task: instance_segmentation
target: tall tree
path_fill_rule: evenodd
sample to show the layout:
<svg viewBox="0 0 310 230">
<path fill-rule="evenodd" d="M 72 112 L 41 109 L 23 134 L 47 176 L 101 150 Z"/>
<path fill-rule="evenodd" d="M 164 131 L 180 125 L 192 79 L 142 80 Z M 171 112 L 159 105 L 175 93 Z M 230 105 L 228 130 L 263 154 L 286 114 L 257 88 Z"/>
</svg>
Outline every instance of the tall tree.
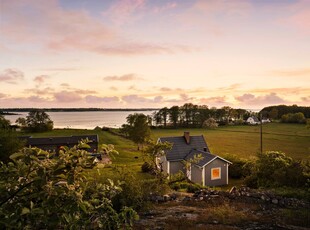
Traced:
<svg viewBox="0 0 310 230">
<path fill-rule="evenodd" d="M 140 150 L 140 146 L 141 144 L 143 148 L 143 144 L 147 142 L 150 138 L 151 133 L 149 125 L 149 117 L 141 113 L 135 113 L 127 116 L 127 123 L 124 127 L 126 128 L 126 132 L 127 132 L 130 139 L 138 145 L 138 150 Z"/>
<path fill-rule="evenodd" d="M 53 122 L 45 111 L 41 110 L 33 110 L 29 112 L 25 120 L 23 119 L 18 118 L 16 121 L 18 123 L 28 131 L 33 132 L 39 132 L 48 131 L 53 129 Z"/>
<path fill-rule="evenodd" d="M 180 114 L 180 110 L 179 106 L 172 106 L 169 110 L 169 119 L 173 124 L 174 128 L 176 128 L 178 124 Z"/>
</svg>

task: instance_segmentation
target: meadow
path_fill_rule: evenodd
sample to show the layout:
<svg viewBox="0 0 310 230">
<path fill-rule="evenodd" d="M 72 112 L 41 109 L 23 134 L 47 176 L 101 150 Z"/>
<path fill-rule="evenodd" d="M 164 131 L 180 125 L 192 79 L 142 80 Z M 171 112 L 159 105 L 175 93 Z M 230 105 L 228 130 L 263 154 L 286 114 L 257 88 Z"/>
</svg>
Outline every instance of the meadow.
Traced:
<svg viewBox="0 0 310 230">
<path fill-rule="evenodd" d="M 182 136 L 184 131 L 189 131 L 191 135 L 204 135 L 207 143 L 212 153 L 222 156 L 226 154 L 233 154 L 245 158 L 254 157 L 260 150 L 260 126 L 222 126 L 215 129 L 152 129 L 151 139 L 156 140 L 160 137 L 171 136 Z M 281 151 L 285 153 L 289 156 L 295 159 L 306 159 L 310 160 L 310 129 L 305 128 L 305 125 L 299 124 L 268 123 L 263 125 L 263 151 L 268 151 L 272 150 Z M 68 136 L 73 135 L 98 134 L 99 138 L 99 144 L 113 144 L 119 153 L 113 160 L 113 165 L 124 166 L 137 170 L 143 162 L 143 155 L 141 151 L 137 151 L 137 146 L 131 141 L 125 138 L 111 134 L 110 132 L 98 130 L 68 129 L 54 129 L 53 131 L 41 133 L 34 133 L 28 134 L 34 137 Z"/>
<path fill-rule="evenodd" d="M 156 129 L 152 131 L 152 138 L 157 139 L 158 137 L 173 136 L 182 136 L 184 131 L 189 131 L 191 135 L 204 135 L 206 141 L 211 152 L 218 155 L 223 156 L 227 154 L 233 154 L 245 158 L 254 157 L 260 150 L 260 126 L 251 126 L 246 125 L 242 126 L 221 126 L 215 129 Z M 305 125 L 299 124 L 267 123 L 263 125 L 263 151 L 281 151 L 285 153 L 289 156 L 295 159 L 310 159 L 310 129 L 305 128 Z"/>
</svg>

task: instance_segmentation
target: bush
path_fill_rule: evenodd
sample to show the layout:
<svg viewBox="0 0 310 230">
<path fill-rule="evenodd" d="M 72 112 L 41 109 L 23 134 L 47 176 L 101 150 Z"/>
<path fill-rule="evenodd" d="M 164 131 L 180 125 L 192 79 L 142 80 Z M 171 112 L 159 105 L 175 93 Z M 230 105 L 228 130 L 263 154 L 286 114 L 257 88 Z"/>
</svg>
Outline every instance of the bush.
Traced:
<svg viewBox="0 0 310 230">
<path fill-rule="evenodd" d="M 280 186 L 297 187 L 309 187 L 310 175 L 310 165 L 309 161 L 296 161 L 291 158 L 286 156 L 284 153 L 276 151 L 269 151 L 262 154 L 258 154 L 258 157 L 252 169 L 252 173 L 245 180 L 246 184 L 250 187 L 276 187 Z"/>
<path fill-rule="evenodd" d="M 37 148 L 25 148 L 11 156 L 12 161 L 6 164 L 0 163 L 0 223 L 1 229 L 9 229 L 13 227 L 17 229 L 118 229 L 127 229 L 131 227 L 133 219 L 137 217 L 136 213 L 133 209 L 122 206 L 117 211 L 113 206 L 111 200 L 115 195 L 121 192 L 120 184 L 110 180 L 105 184 L 97 183 L 97 181 L 85 177 L 84 169 L 95 167 L 94 159 L 90 157 L 88 152 L 79 148 L 85 147 L 87 143 L 82 143 L 70 149 L 65 147 L 57 154 L 47 152 Z"/>
<path fill-rule="evenodd" d="M 229 177 L 232 178 L 237 179 L 244 178 L 250 175 L 251 174 L 251 170 L 254 164 L 254 162 L 252 159 L 248 160 L 244 159 L 232 154 L 227 154 L 223 157 L 226 159 L 231 162 L 232 162 L 232 165 L 229 166 Z"/>
<path fill-rule="evenodd" d="M 205 187 L 198 184 L 190 182 L 184 181 L 181 182 L 176 182 L 170 185 L 171 189 L 178 191 L 179 190 L 186 190 L 186 192 L 193 193 L 202 189 L 203 188 Z"/>
<path fill-rule="evenodd" d="M 218 124 L 214 118 L 208 118 L 205 122 L 204 120 L 203 127 L 205 128 L 214 129 L 218 127 Z"/>
<path fill-rule="evenodd" d="M 150 173 L 154 171 L 154 169 L 150 163 L 146 162 L 144 162 L 141 167 L 142 172 L 145 173 Z"/>
<path fill-rule="evenodd" d="M 286 123 L 297 123 L 304 124 L 306 123 L 306 119 L 303 113 L 299 112 L 297 113 L 290 113 L 282 115 L 281 120 L 281 122 Z"/>
</svg>

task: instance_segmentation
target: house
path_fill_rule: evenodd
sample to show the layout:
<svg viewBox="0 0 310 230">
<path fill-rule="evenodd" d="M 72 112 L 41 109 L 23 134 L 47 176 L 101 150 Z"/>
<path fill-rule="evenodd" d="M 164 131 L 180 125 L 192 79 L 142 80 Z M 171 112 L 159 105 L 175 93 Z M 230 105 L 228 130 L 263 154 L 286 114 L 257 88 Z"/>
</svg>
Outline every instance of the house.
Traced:
<svg viewBox="0 0 310 230">
<path fill-rule="evenodd" d="M 190 132 L 184 132 L 184 136 L 170 137 L 162 137 L 158 139 L 158 143 L 169 142 L 173 144 L 172 149 L 165 152 L 166 154 L 158 159 L 158 164 L 165 173 L 169 174 L 173 174 L 177 173 L 181 171 L 186 174 L 191 181 L 201 184 L 205 186 L 219 186 L 228 184 L 228 167 L 232 163 L 218 156 L 211 154 L 209 149 L 206 143 L 203 135 L 197 136 L 190 136 Z M 199 161 L 191 164 L 187 171 L 182 162 L 194 158 L 194 156 L 200 154 L 204 157 Z"/>
<path fill-rule="evenodd" d="M 85 150 L 92 153 L 96 153 L 98 148 L 98 144 L 99 140 L 98 135 L 83 135 L 79 136 L 57 137 L 35 138 L 28 136 L 20 137 L 20 139 L 25 141 L 26 146 L 33 147 L 37 147 L 46 151 L 54 151 L 58 152 L 59 150 L 62 146 L 66 146 L 70 148 L 76 145 L 82 140 L 88 139 L 90 142 L 87 144 L 91 147 L 90 148 Z"/>
<path fill-rule="evenodd" d="M 269 118 L 264 118 L 266 119 L 262 119 L 262 123 L 270 123 L 271 122 Z"/>
<path fill-rule="evenodd" d="M 257 117 L 253 116 L 252 116 L 248 118 L 246 122 L 249 124 L 253 125 L 260 124 L 260 122 Z"/>
</svg>

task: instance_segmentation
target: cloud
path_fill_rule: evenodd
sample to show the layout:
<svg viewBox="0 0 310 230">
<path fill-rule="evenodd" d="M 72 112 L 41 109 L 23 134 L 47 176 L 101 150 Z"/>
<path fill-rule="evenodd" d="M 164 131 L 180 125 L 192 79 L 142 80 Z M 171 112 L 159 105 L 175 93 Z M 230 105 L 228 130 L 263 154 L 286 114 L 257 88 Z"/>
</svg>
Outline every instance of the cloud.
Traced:
<svg viewBox="0 0 310 230">
<path fill-rule="evenodd" d="M 163 98 L 160 96 L 156 96 L 153 98 L 147 98 L 142 96 L 136 95 L 125 95 L 127 96 L 123 96 L 121 99 L 128 104 L 146 104 L 151 103 L 151 104 L 155 103 L 162 102 Z"/>
<path fill-rule="evenodd" d="M 62 102 L 60 103 L 66 102 L 64 103 L 70 102 L 74 102 L 81 101 L 82 99 L 82 98 L 79 94 L 75 92 L 65 91 L 60 91 L 62 92 L 58 92 L 54 94 L 54 98 L 55 98 L 57 102 Z"/>
<path fill-rule="evenodd" d="M 106 81 L 131 81 L 138 80 L 142 80 L 144 79 L 137 76 L 134 74 L 124 74 L 126 75 L 116 76 L 118 75 L 104 77 L 103 80 Z"/>
<path fill-rule="evenodd" d="M 240 96 L 236 96 L 235 99 L 239 102 L 249 105 L 263 105 L 267 104 L 269 105 L 276 104 L 287 103 L 287 101 L 286 101 L 280 97 L 275 93 L 270 93 L 266 95 L 258 96 L 256 96 L 252 94 L 247 93 Z"/>
<path fill-rule="evenodd" d="M 310 96 L 304 96 L 306 97 L 301 97 L 302 102 L 305 102 L 310 103 Z"/>
<path fill-rule="evenodd" d="M 219 106 L 219 105 L 223 105 L 223 104 L 227 105 L 231 104 L 227 101 L 227 97 L 225 96 L 217 96 L 215 97 L 201 98 L 200 101 L 200 103 L 205 104 L 209 104 Z"/>
<path fill-rule="evenodd" d="M 118 91 L 118 88 L 113 86 L 109 88 L 114 91 Z"/>
<path fill-rule="evenodd" d="M 4 98 L 8 95 L 2 93 L 0 93 L 0 98 Z"/>
<path fill-rule="evenodd" d="M 43 84 L 46 80 L 50 78 L 50 76 L 46 75 L 41 75 L 36 77 L 35 76 L 34 81 L 39 84 Z"/>
<path fill-rule="evenodd" d="M 78 70 L 78 68 L 70 67 L 61 67 L 59 68 L 42 68 L 39 70 L 46 71 L 57 71 L 61 72 L 68 71 L 74 71 Z"/>
<path fill-rule="evenodd" d="M 49 101 L 49 99 L 44 98 L 37 96 L 31 96 L 26 99 L 30 101 L 30 102 L 41 103 L 45 103 Z"/>
<path fill-rule="evenodd" d="M 53 94 L 55 91 L 55 89 L 50 87 L 46 87 L 41 89 L 39 88 L 35 88 L 25 89 L 24 92 L 28 94 L 44 95 Z"/>
<path fill-rule="evenodd" d="M 98 92 L 94 90 L 90 90 L 78 89 L 72 89 L 71 92 L 78 94 L 86 94 L 84 95 L 89 94 L 95 94 Z"/>
<path fill-rule="evenodd" d="M 111 97 L 100 97 L 89 95 L 85 97 L 86 102 L 91 103 L 104 103 L 115 102 L 119 102 L 120 100 L 119 98 L 115 96 Z"/>
<path fill-rule="evenodd" d="M 297 0 L 291 4 L 285 5 L 282 10 L 287 13 L 286 14 L 287 16 L 281 18 L 277 21 L 284 25 L 289 25 L 297 29 L 301 32 L 306 34 L 310 34 L 310 1 L 306 0 Z"/>
<path fill-rule="evenodd" d="M 276 70 L 272 71 L 272 74 L 280 76 L 289 77 L 297 77 L 301 76 L 310 77 L 310 68 L 304 68 L 302 69 L 286 70 Z"/>
<path fill-rule="evenodd" d="M 175 8 L 179 5 L 175 2 L 169 2 L 164 5 L 160 6 L 158 6 L 154 7 L 153 12 L 156 13 L 161 13 L 167 10 L 170 10 Z"/>
<path fill-rule="evenodd" d="M 3 82 L 13 84 L 17 84 L 19 81 L 24 79 L 24 73 L 17 69 L 9 68 L 10 69 L 6 69 L 1 73 L 0 74 L 0 82 Z"/>
<path fill-rule="evenodd" d="M 121 26 L 130 22 L 135 21 L 141 17 L 141 14 L 138 13 L 143 9 L 146 2 L 145 0 L 117 0 L 119 1 L 114 1 L 113 3 L 107 11 L 103 12 L 104 16 L 109 18 L 112 22 L 114 25 Z"/>
<path fill-rule="evenodd" d="M 196 49 L 181 45 L 161 44 L 156 44 L 148 42 L 130 41 L 119 31 L 113 28 L 111 23 L 105 22 L 101 19 L 90 14 L 90 12 L 84 9 L 69 9 L 63 8 L 57 0 L 53 0 L 45 1 L 43 4 L 35 0 L 27 0 L 21 1 L 17 0 L 1 1 L 1 33 L 3 38 L 21 45 L 25 44 L 32 48 L 30 52 L 39 51 L 51 51 L 56 53 L 70 51 L 80 51 L 90 52 L 107 55 L 134 55 L 157 54 L 170 54 L 178 52 L 190 52 Z M 129 18 L 134 19 L 137 15 L 137 11 L 143 8 L 144 4 L 144 0 L 125 0 L 123 1 L 118 1 L 108 10 L 108 14 L 117 21 L 127 21 Z M 44 70 L 57 71 L 69 71 L 76 70 L 76 68 L 53 68 Z"/>
<path fill-rule="evenodd" d="M 66 88 L 70 87 L 71 86 L 67 83 L 63 83 L 59 86 Z"/>
<path fill-rule="evenodd" d="M 95 47 L 97 48 L 92 51 L 102 54 L 119 55 L 126 55 L 130 56 L 135 55 L 144 55 L 161 54 L 165 54 L 186 53 L 195 52 L 199 51 L 199 49 L 192 47 L 184 45 L 164 44 L 159 44 L 143 42 L 126 42 L 122 41 L 122 42 L 115 44 L 106 45 Z"/>
</svg>

